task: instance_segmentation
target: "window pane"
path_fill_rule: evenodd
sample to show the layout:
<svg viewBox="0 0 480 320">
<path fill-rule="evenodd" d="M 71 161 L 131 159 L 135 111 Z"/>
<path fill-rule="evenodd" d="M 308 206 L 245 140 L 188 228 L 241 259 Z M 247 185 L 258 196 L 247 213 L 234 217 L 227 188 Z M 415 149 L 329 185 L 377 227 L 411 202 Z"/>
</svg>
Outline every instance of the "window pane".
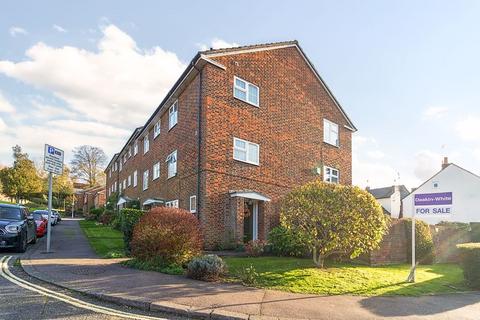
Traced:
<svg viewBox="0 0 480 320">
<path fill-rule="evenodd" d="M 248 87 L 248 101 L 253 104 L 258 104 L 258 88 L 253 85 L 249 84 Z"/>
<path fill-rule="evenodd" d="M 248 157 L 248 161 L 255 163 L 258 163 L 259 161 L 259 150 L 258 146 L 253 144 L 249 144 L 249 150 Z"/>
<path fill-rule="evenodd" d="M 235 86 L 240 87 L 238 88 L 246 89 L 246 83 L 243 81 L 237 78 L 235 81 Z"/>
<path fill-rule="evenodd" d="M 235 142 L 235 148 L 237 148 L 245 150 L 246 148 L 246 142 L 241 140 L 236 139 Z"/>
<path fill-rule="evenodd" d="M 247 155 L 246 151 L 237 149 L 234 149 L 234 159 L 240 160 L 242 161 L 246 161 L 247 159 Z"/>
<path fill-rule="evenodd" d="M 246 101 L 247 97 L 247 96 L 246 92 L 240 90 L 236 88 L 235 87 L 234 93 L 235 97 L 239 99 L 244 100 Z"/>
</svg>

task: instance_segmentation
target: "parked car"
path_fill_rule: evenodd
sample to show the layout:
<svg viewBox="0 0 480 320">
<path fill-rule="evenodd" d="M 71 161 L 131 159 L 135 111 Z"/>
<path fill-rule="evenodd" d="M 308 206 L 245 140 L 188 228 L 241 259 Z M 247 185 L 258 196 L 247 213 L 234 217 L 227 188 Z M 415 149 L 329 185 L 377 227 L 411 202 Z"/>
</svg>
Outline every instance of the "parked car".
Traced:
<svg viewBox="0 0 480 320">
<path fill-rule="evenodd" d="M 44 216 L 40 213 L 35 213 L 34 211 L 33 215 L 36 225 L 36 231 L 37 237 L 43 237 L 45 234 L 47 230 L 47 219 L 43 217 Z"/>
<path fill-rule="evenodd" d="M 0 248 L 14 248 L 18 252 L 25 252 L 27 248 L 28 243 L 35 243 L 37 239 L 36 232 L 36 226 L 33 215 L 29 215 L 28 209 L 22 206 L 5 204 L 0 204 Z"/>
<path fill-rule="evenodd" d="M 40 213 L 48 222 L 48 214 L 49 216 L 48 210 L 35 210 L 34 213 Z M 57 219 L 53 213 L 53 210 L 52 213 L 50 220 L 52 226 L 55 226 L 57 222 Z"/>
<path fill-rule="evenodd" d="M 56 219 L 56 223 L 59 223 L 61 221 L 61 217 L 60 213 L 56 210 L 53 210 L 52 208 L 52 215 L 53 213 Z"/>
</svg>

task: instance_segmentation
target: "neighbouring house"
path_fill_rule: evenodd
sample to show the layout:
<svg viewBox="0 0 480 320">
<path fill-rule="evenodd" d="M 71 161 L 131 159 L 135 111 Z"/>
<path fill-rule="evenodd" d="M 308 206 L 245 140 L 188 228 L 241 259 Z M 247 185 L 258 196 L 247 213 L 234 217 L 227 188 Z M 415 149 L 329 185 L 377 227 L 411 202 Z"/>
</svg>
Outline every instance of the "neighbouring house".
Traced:
<svg viewBox="0 0 480 320">
<path fill-rule="evenodd" d="M 296 41 L 283 42 L 203 51 L 197 54 L 157 108 L 143 126 L 136 129 L 122 148 L 111 160 L 105 171 L 107 197 L 114 193 L 119 193 L 118 207 L 124 207 L 131 200 L 138 200 L 144 209 L 156 206 L 178 207 L 188 210 L 197 216 L 203 226 L 206 249 L 234 247 L 237 243 L 255 239 L 265 239 L 271 228 L 278 224 L 280 199 L 294 187 L 318 178 L 331 183 L 351 184 L 352 174 L 351 140 L 355 127 Z"/>
<path fill-rule="evenodd" d="M 85 214 L 88 214 L 92 208 L 99 208 L 104 206 L 106 202 L 106 195 L 105 186 L 96 186 L 94 187 L 87 187 L 84 189 L 79 189 L 75 190 L 75 199 L 74 210 L 77 212 L 81 212 Z"/>
<path fill-rule="evenodd" d="M 367 186 L 366 190 L 373 195 L 383 208 L 385 214 L 387 214 L 393 218 L 402 218 L 403 209 L 402 206 L 402 201 L 409 193 L 408 189 L 403 185 L 394 185 L 392 186 L 372 189 Z"/>
<path fill-rule="evenodd" d="M 405 217 L 411 217 L 413 210 L 413 197 L 417 194 L 422 194 L 448 192 L 452 192 L 452 214 L 449 216 L 423 216 L 420 218 L 430 224 L 436 224 L 441 221 L 462 222 L 466 223 L 473 222 L 480 222 L 480 176 L 477 175 L 453 163 L 449 163 L 446 156 L 443 161 L 441 170 L 414 190 L 410 195 L 404 198 L 403 203 Z"/>
</svg>

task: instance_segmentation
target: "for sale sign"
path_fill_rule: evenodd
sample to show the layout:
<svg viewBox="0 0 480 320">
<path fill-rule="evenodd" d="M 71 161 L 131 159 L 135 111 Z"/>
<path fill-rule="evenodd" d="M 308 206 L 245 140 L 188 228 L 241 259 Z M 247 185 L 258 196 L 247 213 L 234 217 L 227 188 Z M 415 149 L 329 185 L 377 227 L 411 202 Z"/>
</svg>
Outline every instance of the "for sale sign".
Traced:
<svg viewBox="0 0 480 320">
<path fill-rule="evenodd" d="M 452 192 L 444 192 L 440 193 L 414 194 L 414 205 L 415 215 L 419 215 L 424 216 L 428 215 L 430 216 L 451 215 L 453 210 L 453 196 Z"/>
<path fill-rule="evenodd" d="M 56 148 L 50 145 L 46 144 L 45 146 L 44 157 L 44 169 L 48 172 L 53 173 L 58 175 L 62 175 L 63 171 L 64 154 L 63 150 Z"/>
</svg>

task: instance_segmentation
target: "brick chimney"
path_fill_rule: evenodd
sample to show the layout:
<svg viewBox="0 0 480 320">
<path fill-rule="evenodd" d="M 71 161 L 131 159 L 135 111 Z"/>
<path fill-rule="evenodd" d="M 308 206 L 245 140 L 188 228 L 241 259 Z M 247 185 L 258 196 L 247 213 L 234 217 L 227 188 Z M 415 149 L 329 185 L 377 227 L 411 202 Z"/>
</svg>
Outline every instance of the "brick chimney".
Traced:
<svg viewBox="0 0 480 320">
<path fill-rule="evenodd" d="M 442 166 L 442 170 L 446 168 L 449 164 L 448 157 L 444 157 L 443 159 Z"/>
</svg>

